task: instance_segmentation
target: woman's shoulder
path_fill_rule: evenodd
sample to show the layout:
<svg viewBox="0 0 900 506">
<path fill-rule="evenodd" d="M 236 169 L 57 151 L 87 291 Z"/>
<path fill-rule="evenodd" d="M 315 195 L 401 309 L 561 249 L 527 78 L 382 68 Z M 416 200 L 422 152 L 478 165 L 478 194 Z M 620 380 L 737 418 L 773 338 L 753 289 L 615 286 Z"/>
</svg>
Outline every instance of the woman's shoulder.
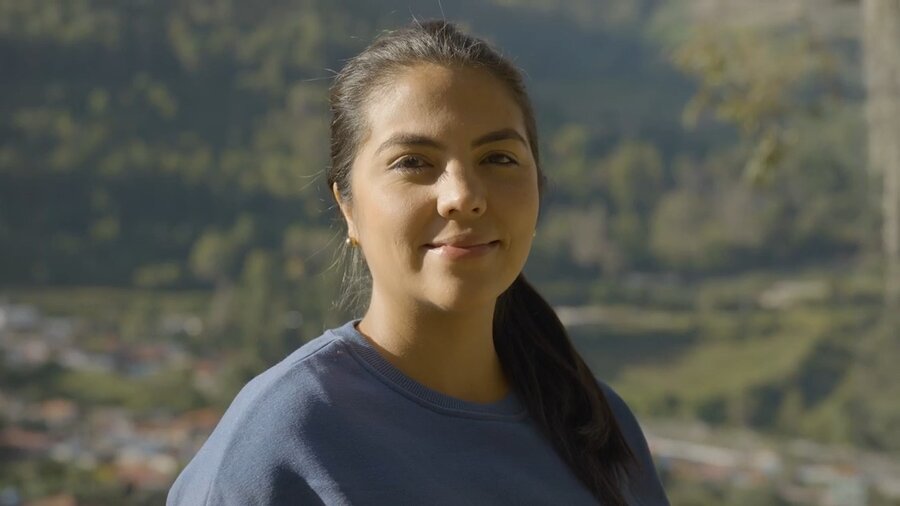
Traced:
<svg viewBox="0 0 900 506">
<path fill-rule="evenodd" d="M 304 431 L 303 427 L 309 420 L 317 420 L 318 406 L 328 403 L 326 393 L 329 376 L 341 366 L 337 361 L 345 355 L 339 334 L 331 329 L 304 344 L 281 361 L 253 378 L 239 391 L 207 440 L 180 475 L 170 491 L 168 504 L 206 504 L 197 494 L 216 493 L 226 486 L 234 493 L 232 487 L 249 479 L 248 484 L 261 481 L 263 476 L 272 471 L 292 445 L 291 439 Z"/>
<path fill-rule="evenodd" d="M 260 416 L 275 418 L 281 413 L 290 414 L 294 421 L 304 406 L 310 406 L 323 399 L 324 392 L 335 381 L 334 377 L 345 374 L 347 356 L 345 344 L 347 323 L 340 327 L 326 330 L 319 336 L 305 343 L 281 361 L 251 379 L 240 391 L 234 399 L 222 419 L 221 423 L 234 423 L 244 425 Z"/>
<path fill-rule="evenodd" d="M 633 449 L 640 448 L 648 446 L 646 440 L 643 430 L 635 415 L 624 399 L 617 393 L 615 389 L 606 382 L 596 377 L 596 380 L 601 389 L 608 404 L 626 439 Z"/>
<path fill-rule="evenodd" d="M 330 331 L 325 331 L 322 335 L 310 340 L 279 362 L 253 377 L 239 391 L 220 421 L 220 425 L 226 422 L 237 423 L 239 418 L 251 416 L 258 413 L 257 407 L 261 403 L 270 404 L 289 392 L 300 393 L 310 389 L 315 389 L 321 379 L 317 377 L 315 363 L 334 351 L 338 343 L 337 337 Z"/>
<path fill-rule="evenodd" d="M 638 468 L 635 474 L 631 476 L 629 492 L 633 501 L 638 504 L 647 504 L 662 505 L 669 504 L 657 473 L 646 437 L 636 417 L 623 398 L 608 384 L 598 378 L 597 381 L 629 446 L 638 462 Z"/>
<path fill-rule="evenodd" d="M 334 352 L 340 340 L 339 335 L 335 333 L 333 329 L 326 330 L 320 335 L 306 342 L 293 352 L 279 362 L 259 374 L 249 381 L 241 390 L 235 400 L 242 396 L 255 398 L 264 393 L 286 387 L 285 383 L 290 383 L 289 389 L 298 387 L 295 381 L 298 376 L 304 376 L 310 372 L 310 364 L 319 361 L 324 357 Z"/>
<path fill-rule="evenodd" d="M 622 425 L 630 426 L 639 425 L 634 414 L 626 402 L 617 392 L 613 387 L 602 379 L 595 378 L 612 410 L 618 422 Z"/>
</svg>

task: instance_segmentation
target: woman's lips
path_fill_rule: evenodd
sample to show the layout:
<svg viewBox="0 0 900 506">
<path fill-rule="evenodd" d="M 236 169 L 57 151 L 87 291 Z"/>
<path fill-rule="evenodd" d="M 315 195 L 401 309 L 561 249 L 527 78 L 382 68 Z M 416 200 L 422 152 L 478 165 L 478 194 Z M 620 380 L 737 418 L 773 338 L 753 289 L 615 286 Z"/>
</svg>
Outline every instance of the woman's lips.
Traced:
<svg viewBox="0 0 900 506">
<path fill-rule="evenodd" d="M 448 244 L 438 245 L 426 245 L 428 250 L 445 258 L 453 260 L 472 258 L 483 256 L 493 251 L 499 247 L 501 241 L 492 241 L 488 243 L 479 244 L 468 246 L 464 246 Z"/>
</svg>

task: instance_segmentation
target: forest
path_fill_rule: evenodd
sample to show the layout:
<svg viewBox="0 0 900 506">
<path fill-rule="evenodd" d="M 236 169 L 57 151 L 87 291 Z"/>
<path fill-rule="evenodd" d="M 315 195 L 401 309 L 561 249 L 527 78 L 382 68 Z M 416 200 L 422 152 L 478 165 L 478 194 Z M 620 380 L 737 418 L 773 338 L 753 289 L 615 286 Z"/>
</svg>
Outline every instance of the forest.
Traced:
<svg viewBox="0 0 900 506">
<path fill-rule="evenodd" d="M 122 405 L 142 417 L 224 408 L 242 384 L 310 339 L 361 310 L 337 304 L 342 274 L 337 253 L 345 233 L 323 177 L 328 161 L 328 87 L 337 69 L 378 34 L 417 19 L 446 17 L 494 43 L 524 71 L 538 117 L 543 169 L 550 180 L 526 274 L 556 308 L 596 375 L 613 384 L 641 419 L 699 421 L 712 427 L 746 428 L 773 438 L 798 438 L 900 456 L 900 218 L 900 70 L 895 60 L 900 49 L 900 7 L 889 1 L 810 1 L 514 0 L 421 2 L 340 0 L 133 0 L 0 0 L 0 304 L 31 305 L 45 314 L 75 319 L 77 346 L 94 352 L 116 344 L 167 343 L 183 348 L 190 359 L 148 375 L 124 376 L 115 370 L 79 371 L 52 363 L 30 368 L 0 359 L 0 400 L 14 392 L 27 402 L 72 398 L 82 410 Z M 0 464 L 0 505 L 9 489 L 28 500 L 72 488 L 81 504 L 101 504 L 124 493 L 115 480 L 33 459 Z M 679 504 L 776 504 L 769 494 L 742 502 L 725 492 L 678 491 Z M 224 364 L 212 390 L 197 387 L 195 365 L 200 359 Z M 0 342 L 15 342 L 19 335 L 0 324 Z M 133 495 L 133 504 L 149 504 L 158 496 Z M 170 330 L 174 316 L 196 323 Z"/>
</svg>

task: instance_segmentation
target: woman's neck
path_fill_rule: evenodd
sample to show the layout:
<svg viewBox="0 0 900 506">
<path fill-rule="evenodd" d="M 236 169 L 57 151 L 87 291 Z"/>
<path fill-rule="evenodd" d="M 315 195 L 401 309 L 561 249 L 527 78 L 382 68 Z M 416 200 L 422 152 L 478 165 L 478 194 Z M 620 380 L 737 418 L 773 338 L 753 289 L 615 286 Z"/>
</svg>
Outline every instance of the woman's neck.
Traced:
<svg viewBox="0 0 900 506">
<path fill-rule="evenodd" d="M 388 304 L 374 293 L 369 307 L 357 329 L 371 341 L 382 356 L 411 378 L 436 391 L 468 402 L 489 403 L 502 399 L 509 391 L 509 383 L 502 370 L 493 344 L 493 304 L 455 312 L 412 305 L 405 306 L 394 303 Z"/>
</svg>

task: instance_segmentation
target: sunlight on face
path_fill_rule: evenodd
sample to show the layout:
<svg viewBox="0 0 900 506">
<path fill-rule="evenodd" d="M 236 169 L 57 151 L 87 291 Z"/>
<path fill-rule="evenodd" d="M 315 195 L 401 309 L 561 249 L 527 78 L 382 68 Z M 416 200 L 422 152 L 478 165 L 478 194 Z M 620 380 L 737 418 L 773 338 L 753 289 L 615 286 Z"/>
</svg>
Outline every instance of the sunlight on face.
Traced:
<svg viewBox="0 0 900 506">
<path fill-rule="evenodd" d="M 477 305 L 492 304 L 520 273 L 529 252 L 537 219 L 539 201 L 537 168 L 528 144 L 522 112 L 501 82 L 483 70 L 423 64 L 407 69 L 370 98 L 367 109 L 368 135 L 358 150 L 351 173 L 352 202 L 344 208 L 351 236 L 358 239 L 373 278 L 373 294 L 401 304 L 426 304 L 444 310 L 460 310 Z"/>
</svg>

